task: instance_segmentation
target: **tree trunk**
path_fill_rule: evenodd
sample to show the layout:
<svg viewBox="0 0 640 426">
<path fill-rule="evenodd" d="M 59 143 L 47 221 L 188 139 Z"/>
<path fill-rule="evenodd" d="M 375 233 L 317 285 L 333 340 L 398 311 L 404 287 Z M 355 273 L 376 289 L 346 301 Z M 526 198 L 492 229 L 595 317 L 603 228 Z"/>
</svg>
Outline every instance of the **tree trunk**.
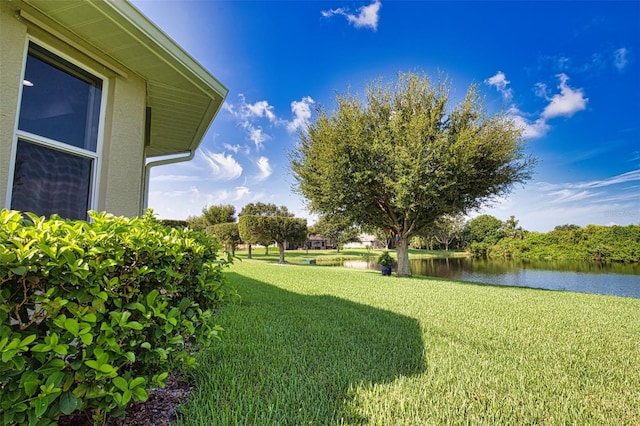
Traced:
<svg viewBox="0 0 640 426">
<path fill-rule="evenodd" d="M 252 246 L 250 243 L 248 246 L 248 252 L 247 259 L 252 259 Z"/>
<path fill-rule="evenodd" d="M 279 263 L 281 264 L 285 264 L 285 245 L 280 243 L 278 243 L 279 253 Z"/>
<path fill-rule="evenodd" d="M 269 247 L 267 244 L 265 247 L 265 255 L 268 256 L 269 254 Z"/>
<path fill-rule="evenodd" d="M 396 247 L 397 263 L 397 268 L 396 275 L 409 277 L 412 276 L 409 261 L 408 240 L 406 237 L 400 239 L 397 243 Z"/>
</svg>

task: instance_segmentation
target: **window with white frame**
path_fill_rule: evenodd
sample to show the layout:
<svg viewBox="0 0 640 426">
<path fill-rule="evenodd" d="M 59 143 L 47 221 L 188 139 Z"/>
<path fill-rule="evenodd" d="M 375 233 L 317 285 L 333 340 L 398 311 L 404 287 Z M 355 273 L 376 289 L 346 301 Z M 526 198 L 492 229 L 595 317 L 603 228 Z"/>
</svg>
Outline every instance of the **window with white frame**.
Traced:
<svg viewBox="0 0 640 426">
<path fill-rule="evenodd" d="M 34 212 L 39 215 L 49 216 L 55 214 L 71 219 L 86 219 L 88 210 L 92 209 L 97 168 L 103 80 L 34 43 L 30 41 L 23 80 L 17 135 L 17 141 L 11 197 L 11 209 Z"/>
</svg>

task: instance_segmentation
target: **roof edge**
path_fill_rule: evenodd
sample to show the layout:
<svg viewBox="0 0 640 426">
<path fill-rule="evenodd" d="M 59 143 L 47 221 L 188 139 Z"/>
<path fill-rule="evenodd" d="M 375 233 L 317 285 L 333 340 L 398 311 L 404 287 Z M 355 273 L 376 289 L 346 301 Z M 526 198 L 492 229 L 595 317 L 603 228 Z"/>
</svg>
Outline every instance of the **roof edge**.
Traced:
<svg viewBox="0 0 640 426">
<path fill-rule="evenodd" d="M 127 0 L 103 0 L 105 1 L 91 2 L 93 6 L 108 14 L 109 9 L 116 12 L 119 17 L 125 20 L 133 27 L 139 31 L 165 55 L 183 67 L 200 80 L 199 83 L 203 83 L 208 87 L 214 90 L 218 96 L 222 97 L 221 104 L 228 93 L 228 88 L 226 87 L 189 54 L 131 3 Z M 132 37 L 137 37 L 133 33 Z M 128 31 L 124 27 L 123 30 Z"/>
</svg>

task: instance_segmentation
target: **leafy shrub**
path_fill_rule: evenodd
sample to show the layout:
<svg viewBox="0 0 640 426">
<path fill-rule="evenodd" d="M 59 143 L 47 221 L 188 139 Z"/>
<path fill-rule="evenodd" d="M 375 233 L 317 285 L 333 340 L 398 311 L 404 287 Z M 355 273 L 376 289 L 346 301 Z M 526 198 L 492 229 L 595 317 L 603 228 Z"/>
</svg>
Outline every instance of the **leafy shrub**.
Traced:
<svg viewBox="0 0 640 426">
<path fill-rule="evenodd" d="M 187 221 L 186 220 L 166 219 L 160 219 L 159 221 L 162 225 L 177 228 L 184 228 L 189 226 Z"/>
<path fill-rule="evenodd" d="M 612 226 L 589 225 L 585 228 L 581 228 L 574 225 L 562 225 L 547 233 L 530 232 L 524 235 L 523 239 L 504 238 L 488 249 L 487 254 L 492 257 L 516 258 L 526 260 L 574 260 L 624 262 L 640 262 L 640 225 Z M 472 244 L 469 250 L 475 254 L 479 249 Z"/>
<path fill-rule="evenodd" d="M 490 245 L 486 243 L 482 242 L 477 242 L 475 241 L 470 244 L 468 249 L 471 254 L 475 257 L 487 257 L 488 252 L 490 248 Z"/>
<path fill-rule="evenodd" d="M 3 424 L 45 425 L 54 422 L 60 415 L 81 412 L 89 413 L 96 424 L 105 422 L 107 414 L 120 416 L 130 401 L 145 401 L 150 387 L 163 386 L 171 363 L 195 364 L 187 343 L 206 344 L 216 338 L 221 330 L 210 321 L 218 304 L 238 296 L 222 274 L 230 259 L 217 258 L 218 247 L 205 234 L 186 229 L 163 227 L 150 211 L 144 217 L 129 219 L 90 211 L 91 222 L 63 220 L 55 216 L 49 219 L 7 210 L 0 210 L 0 418 Z"/>
<path fill-rule="evenodd" d="M 395 263 L 395 259 L 390 255 L 388 251 L 383 251 L 379 256 L 377 260 L 377 263 L 385 267 L 392 267 Z"/>
</svg>

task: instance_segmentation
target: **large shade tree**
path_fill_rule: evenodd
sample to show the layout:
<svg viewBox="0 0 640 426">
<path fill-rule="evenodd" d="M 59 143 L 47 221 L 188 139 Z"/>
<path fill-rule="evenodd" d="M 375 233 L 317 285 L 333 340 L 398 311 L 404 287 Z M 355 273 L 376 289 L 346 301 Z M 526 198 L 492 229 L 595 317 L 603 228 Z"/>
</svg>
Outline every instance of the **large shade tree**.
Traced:
<svg viewBox="0 0 640 426">
<path fill-rule="evenodd" d="M 427 228 L 425 235 L 433 239 L 448 251 L 451 243 L 457 240 L 461 240 L 462 238 L 464 227 L 464 218 L 463 214 L 453 215 L 454 216 L 445 215 L 434 221 L 434 223 Z"/>
<path fill-rule="evenodd" d="M 266 216 L 259 219 L 266 233 L 271 236 L 272 240 L 276 242 L 279 250 L 279 264 L 285 264 L 285 250 L 289 244 L 301 244 L 305 242 L 307 238 L 307 223 L 306 219 L 292 217 L 290 216 Z"/>
<path fill-rule="evenodd" d="M 225 222 L 216 224 L 211 227 L 212 234 L 216 236 L 221 243 L 225 245 L 225 250 L 231 253 L 232 256 L 235 256 L 235 252 L 237 247 L 242 241 L 239 233 L 238 224 L 236 223 Z"/>
<path fill-rule="evenodd" d="M 398 276 L 411 276 L 408 258 L 408 243 L 412 236 L 419 234 L 441 216 L 463 213 L 481 206 L 494 197 L 508 193 L 515 183 L 526 181 L 530 176 L 534 161 L 523 153 L 522 130 L 504 114 L 490 114 L 486 112 L 475 86 L 471 86 L 462 100 L 454 106 L 449 101 L 450 85 L 444 78 L 434 83 L 424 74 L 399 74 L 397 81 L 389 83 L 379 80 L 367 85 L 365 102 L 350 93 L 337 96 L 335 109 L 331 114 L 321 107 L 316 108 L 316 117 L 299 136 L 298 148 L 289 155 L 297 190 L 307 199 L 311 211 L 320 214 L 345 216 L 355 224 L 388 230 L 397 242 Z"/>
<path fill-rule="evenodd" d="M 234 255 L 236 247 L 241 241 L 235 216 L 235 207 L 231 205 L 211 205 L 203 207 L 202 212 L 202 216 L 192 217 L 187 218 L 187 222 L 192 229 L 202 231 L 216 236 L 220 243 L 224 244 L 226 250 L 230 252 Z"/>
<path fill-rule="evenodd" d="M 276 242 L 279 250 L 279 263 L 285 264 L 285 250 L 288 244 L 300 244 L 304 243 L 307 237 L 307 224 L 306 219 L 296 218 L 292 216 L 269 216 L 241 215 L 239 221 L 239 228 L 241 235 L 245 235 L 244 241 L 272 241 Z"/>
<path fill-rule="evenodd" d="M 204 231 L 216 224 L 225 223 L 232 223 L 236 221 L 235 216 L 235 207 L 231 205 L 210 205 L 202 208 L 202 216 L 191 216 L 186 219 L 187 223 L 193 230 Z"/>
<path fill-rule="evenodd" d="M 259 217 L 272 216 L 293 217 L 293 214 L 289 212 L 286 206 L 279 207 L 272 203 L 267 203 L 258 202 L 254 203 L 249 203 L 244 206 L 239 215 L 238 225 L 240 238 L 248 245 L 248 258 L 252 259 L 252 244 L 262 244 L 265 248 L 265 254 L 268 255 L 269 246 L 274 240 L 270 234 L 265 231 Z"/>
</svg>

